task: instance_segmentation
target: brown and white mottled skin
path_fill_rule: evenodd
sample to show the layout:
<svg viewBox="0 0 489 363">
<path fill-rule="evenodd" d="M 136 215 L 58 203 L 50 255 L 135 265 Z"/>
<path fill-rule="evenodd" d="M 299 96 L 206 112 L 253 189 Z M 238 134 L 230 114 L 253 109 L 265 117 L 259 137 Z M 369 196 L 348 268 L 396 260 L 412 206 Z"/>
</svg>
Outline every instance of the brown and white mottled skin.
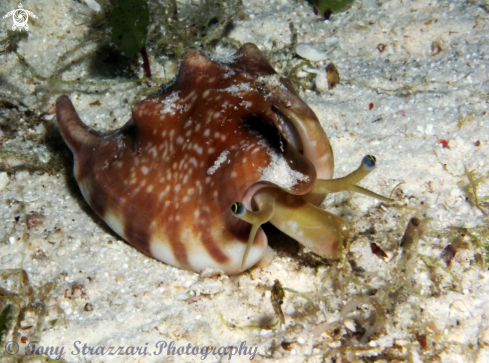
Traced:
<svg viewBox="0 0 489 363">
<path fill-rule="evenodd" d="M 311 191 L 317 178 L 331 179 L 333 172 L 333 156 L 327 137 L 313 112 L 297 95 L 288 81 L 279 77 L 254 44 L 245 44 L 233 57 L 217 62 L 192 49 L 185 51 L 176 79 L 157 93 L 134 105 L 131 120 L 120 129 L 105 134 L 88 128 L 79 118 L 69 98 L 63 95 L 57 99 L 56 114 L 61 134 L 74 155 L 74 173 L 83 195 L 89 204 L 114 231 L 140 250 L 170 265 L 199 272 L 208 267 L 220 269 L 229 274 L 239 273 L 251 226 L 231 212 L 232 203 L 240 202 L 249 210 L 261 208 L 263 198 L 273 197 L 275 201 L 275 215 L 270 221 L 282 230 L 325 257 L 337 257 L 339 245 L 349 235 L 343 219 L 315 207 L 305 200 L 317 204 L 325 194 L 301 196 Z M 287 185 L 280 185 L 264 176 L 264 171 L 273 164 L 276 157 L 284 159 L 293 174 L 301 176 Z M 243 269 L 253 266 L 267 254 L 267 239 L 260 227 Z M 313 232 L 322 222 L 327 221 L 320 235 Z"/>
</svg>

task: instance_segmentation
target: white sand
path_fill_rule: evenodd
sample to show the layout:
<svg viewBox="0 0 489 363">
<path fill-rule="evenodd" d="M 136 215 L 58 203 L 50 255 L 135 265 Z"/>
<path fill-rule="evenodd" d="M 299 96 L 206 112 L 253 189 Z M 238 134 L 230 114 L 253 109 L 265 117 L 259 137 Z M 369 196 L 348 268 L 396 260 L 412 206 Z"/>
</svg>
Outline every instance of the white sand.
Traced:
<svg viewBox="0 0 489 363">
<path fill-rule="evenodd" d="M 445 267 L 438 255 L 458 234 L 454 227 L 470 228 L 487 226 L 488 218 L 466 199 L 468 180 L 464 173 L 464 164 L 477 178 L 489 175 L 489 17 L 487 1 L 431 1 L 370 0 L 358 1 L 353 9 L 324 22 L 313 16 L 310 7 L 291 0 L 273 1 L 245 0 L 245 17 L 238 21 L 229 36 L 241 42 L 253 42 L 263 50 L 279 49 L 290 42 L 289 21 L 298 28 L 298 42 L 311 44 L 319 51 L 329 52 L 328 61 L 312 63 L 319 70 L 332 61 L 338 69 L 342 80 L 335 89 L 321 93 L 307 91 L 301 96 L 315 111 L 328 134 L 335 153 L 336 175 L 341 177 L 358 167 L 363 156 L 370 153 L 378 158 L 378 167 L 360 185 L 387 196 L 396 185 L 403 183 L 395 194 L 400 208 L 383 208 L 372 198 L 344 193 L 327 197 L 324 207 L 351 222 L 354 238 L 348 257 L 366 271 L 355 274 L 347 262 L 309 267 L 306 254 L 294 252 L 294 242 L 272 243 L 279 251 L 270 266 L 234 276 L 207 277 L 170 267 L 146 256 L 118 238 L 83 208 L 86 204 L 68 189 L 64 171 L 56 175 L 23 171 L 0 176 L 0 286 L 12 292 L 17 292 L 17 277 L 10 269 L 24 268 L 37 295 L 48 309 L 40 335 L 35 337 L 36 314 L 28 313 L 21 326 L 35 325 L 19 332 L 29 340 L 39 340 L 44 347 L 65 346 L 63 358 L 71 362 L 201 362 L 201 355 L 173 356 L 123 356 L 71 355 L 75 341 L 92 346 L 146 347 L 153 352 L 158 341 L 175 342 L 176 347 L 239 346 L 243 342 L 258 349 L 257 361 L 298 362 L 361 362 L 363 357 L 379 356 L 378 362 L 398 361 L 489 362 L 489 276 L 474 256 L 482 253 L 473 239 L 467 237 L 468 248 L 459 250 L 448 269 L 426 267 L 433 261 Z M 22 4 L 40 18 L 30 22 L 29 38 L 21 42 L 18 50 L 43 77 L 53 73 L 57 57 L 85 38 L 87 30 L 80 13 L 90 13 L 89 7 L 74 1 L 28 0 Z M 43 132 L 43 127 L 25 129 L 23 113 L 27 108 L 36 111 L 42 93 L 50 92 L 48 108 L 59 94 L 70 90 L 70 86 L 49 86 L 33 78 L 12 52 L 1 55 L 0 93 L 24 103 L 19 112 L 9 111 L 20 127 L 11 137 L 0 139 L 1 148 L 36 156 L 41 163 L 52 159 L 52 151 L 37 142 L 36 135 Z M 70 96 L 85 123 L 103 131 L 112 129 L 128 121 L 131 104 L 138 100 L 139 85 L 125 84 L 94 88 L 77 86 Z M 404 286 L 385 312 L 385 325 L 365 346 L 358 343 L 369 323 L 364 320 L 375 308 L 365 303 L 341 321 L 340 310 L 369 289 L 379 289 L 371 298 L 386 304 L 386 292 Z M 410 274 L 399 271 L 400 255 L 399 242 L 410 217 L 421 218 L 426 233 L 420 241 L 419 255 L 413 257 Z M 307 294 L 317 307 L 314 311 L 305 299 L 287 291 L 284 303 L 285 325 L 269 331 L 244 327 L 276 322 L 270 299 L 270 288 L 276 278 L 285 286 Z M 22 199 L 28 213 L 33 210 L 47 217 L 40 227 L 30 229 L 28 242 L 23 244 Z M 171 78 L 177 65 L 164 59 L 150 59 L 156 76 Z M 91 78 L 86 63 L 81 62 L 64 74 L 64 79 Z M 337 327 L 315 337 L 312 332 L 319 324 L 338 322 Z M 372 254 L 370 245 L 374 241 L 390 256 L 386 261 Z M 0 2 L 0 15 L 18 7 L 18 3 L 10 0 Z M 2 153 L 1 161 L 11 167 L 23 163 L 18 158 Z M 489 182 L 483 178 L 478 187 L 479 198 L 489 195 Z M 13 23 L 10 18 L 1 20 L 0 40 Z M 427 335 L 427 350 L 422 350 L 415 333 Z M 55 285 L 45 298 L 39 291 L 50 281 Z M 227 361 L 227 357 L 207 356 L 206 362 Z M 79 54 L 89 54 L 95 47 L 88 43 Z M 229 55 L 229 51 L 217 48 L 214 57 Z M 374 227 L 375 235 L 357 234 Z M 487 227 L 481 241 L 488 243 Z M 88 106 L 99 99 L 101 106 Z M 445 149 L 439 139 L 448 141 Z M 481 207 L 488 212 L 487 202 Z"/>
</svg>

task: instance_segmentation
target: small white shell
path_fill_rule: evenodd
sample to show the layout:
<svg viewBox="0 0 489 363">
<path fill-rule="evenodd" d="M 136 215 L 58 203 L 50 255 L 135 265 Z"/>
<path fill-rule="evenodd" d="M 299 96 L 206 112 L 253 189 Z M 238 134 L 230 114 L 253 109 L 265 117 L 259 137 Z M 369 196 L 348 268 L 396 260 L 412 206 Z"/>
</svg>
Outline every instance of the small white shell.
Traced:
<svg viewBox="0 0 489 363">
<path fill-rule="evenodd" d="M 344 326 L 349 330 L 352 332 L 356 332 L 356 328 L 355 323 L 353 320 L 348 318 L 344 320 Z"/>
<path fill-rule="evenodd" d="M 328 53 L 319 51 L 316 49 L 310 44 L 308 44 L 302 43 L 297 45 L 296 50 L 297 55 L 298 55 L 303 58 L 312 61 L 322 61 L 327 59 L 327 54 Z"/>
<path fill-rule="evenodd" d="M 85 0 L 86 5 L 93 10 L 97 12 L 99 12 L 103 9 L 102 8 L 98 2 L 94 0 Z"/>
<path fill-rule="evenodd" d="M 337 37 L 328 37 L 330 38 L 325 38 L 324 42 L 327 47 L 330 46 L 336 45 L 339 41 L 339 38 Z"/>
</svg>

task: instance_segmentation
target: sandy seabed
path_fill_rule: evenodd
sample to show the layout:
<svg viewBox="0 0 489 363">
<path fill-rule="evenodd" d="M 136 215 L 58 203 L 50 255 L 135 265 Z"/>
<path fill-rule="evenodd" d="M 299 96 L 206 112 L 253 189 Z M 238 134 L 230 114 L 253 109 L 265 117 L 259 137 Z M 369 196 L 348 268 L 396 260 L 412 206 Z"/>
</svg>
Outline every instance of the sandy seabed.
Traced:
<svg viewBox="0 0 489 363">
<path fill-rule="evenodd" d="M 342 80 L 335 89 L 305 90 L 300 95 L 316 113 L 328 135 L 335 154 L 336 176 L 343 176 L 357 168 L 364 154 L 376 155 L 379 167 L 360 184 L 383 195 L 393 194 L 398 206 L 388 206 L 366 196 L 343 193 L 329 196 L 322 207 L 341 215 L 351 224 L 353 239 L 343 262 L 319 262 L 291 240 L 270 229 L 269 240 L 277 255 L 269 266 L 229 277 L 217 274 L 198 274 L 174 268 L 148 257 L 117 237 L 87 206 L 64 165 L 55 172 L 41 169 L 63 151 L 42 141 L 53 123 L 52 106 L 57 96 L 67 92 L 85 123 L 99 130 L 109 130 L 124 124 L 144 85 L 108 83 L 97 88 L 54 84 L 38 77 L 51 77 L 58 59 L 90 34 L 81 14 L 94 12 L 82 1 L 27 0 L 22 5 L 39 17 L 30 23 L 29 36 L 19 42 L 17 52 L 31 65 L 37 77 L 9 50 L 0 55 L 0 263 L 0 298 L 24 309 L 15 333 L 7 336 L 0 349 L 2 362 L 13 359 L 9 353 L 25 354 L 33 344 L 68 362 L 215 362 L 235 361 L 322 362 L 489 362 L 489 285 L 484 246 L 489 246 L 488 218 L 489 170 L 489 9 L 488 1 L 372 0 L 357 1 L 350 10 L 324 21 L 313 15 L 311 7 L 299 1 L 244 1 L 243 15 L 236 19 L 228 37 L 239 42 L 252 42 L 265 52 L 283 49 L 291 43 L 290 22 L 297 28 L 298 41 L 327 54 L 327 59 L 296 71 L 297 77 L 306 77 L 334 62 Z M 285 325 L 272 327 L 276 319 L 270 299 L 271 287 L 277 278 L 283 286 L 303 294 L 286 291 L 284 303 Z M 91 67 L 83 59 L 95 49 L 89 44 L 81 48 L 77 64 L 63 73 L 63 79 L 91 79 Z M 400 248 L 400 241 L 411 217 L 420 219 L 419 239 L 411 251 Z M 150 58 L 156 78 L 172 79 L 177 67 L 176 59 Z M 461 243 L 449 266 L 439 255 L 456 240 Z M 477 209 L 466 171 L 476 180 L 480 205 Z M 17 1 L 1 1 L 0 15 L 18 7 Z M 0 39 L 4 39 L 13 19 L 2 19 Z M 234 53 L 230 49 L 216 48 L 212 56 L 218 58 Z M 372 252 L 373 242 L 388 255 L 383 258 Z M 31 222 L 26 236 L 23 220 L 26 214 Z M 24 282 L 19 284 L 19 268 L 26 271 Z"/>
</svg>

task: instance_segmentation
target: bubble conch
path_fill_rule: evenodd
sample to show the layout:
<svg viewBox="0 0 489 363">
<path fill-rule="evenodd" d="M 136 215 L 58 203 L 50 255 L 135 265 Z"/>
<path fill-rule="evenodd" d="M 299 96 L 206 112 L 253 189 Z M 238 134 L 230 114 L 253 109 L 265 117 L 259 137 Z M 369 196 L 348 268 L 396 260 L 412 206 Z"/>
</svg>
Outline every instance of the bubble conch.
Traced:
<svg viewBox="0 0 489 363">
<path fill-rule="evenodd" d="M 326 194 L 346 190 L 356 191 L 386 201 L 391 200 L 355 185 L 375 167 L 375 157 L 366 156 L 358 169 L 344 178 L 333 179 L 333 153 L 327 137 L 315 114 L 297 94 L 288 80 L 278 75 L 255 45 L 246 43 L 235 55 L 215 62 L 193 48 L 185 52 L 175 79 L 133 107 L 131 119 L 120 129 L 104 133 L 88 128 L 80 119 L 68 96 L 60 96 L 56 103 L 56 114 L 61 134 L 74 156 L 74 174 L 84 198 L 97 214 L 118 234 L 131 244 L 147 254 L 170 265 L 199 272 L 207 268 L 219 269 L 228 274 L 237 274 L 257 264 L 269 262 L 273 255 L 261 226 L 268 221 L 321 257 L 337 259 L 342 245 L 349 237 L 349 227 L 343 219 L 318 207 Z"/>
</svg>

